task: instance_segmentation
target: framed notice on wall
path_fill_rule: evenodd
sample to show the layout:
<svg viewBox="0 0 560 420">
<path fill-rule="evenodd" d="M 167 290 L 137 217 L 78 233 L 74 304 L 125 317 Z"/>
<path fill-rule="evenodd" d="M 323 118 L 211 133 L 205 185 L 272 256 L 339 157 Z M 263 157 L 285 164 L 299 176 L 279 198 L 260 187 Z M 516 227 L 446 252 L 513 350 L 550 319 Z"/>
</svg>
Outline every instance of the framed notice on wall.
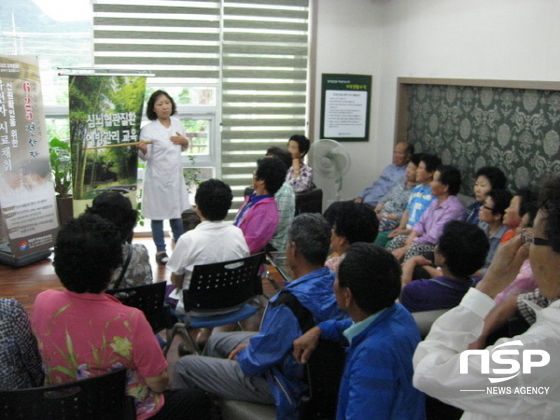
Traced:
<svg viewBox="0 0 560 420">
<path fill-rule="evenodd" d="M 372 76 L 367 75 L 328 74 L 322 74 L 321 119 L 320 136 L 324 139 L 333 139 L 339 141 L 369 141 L 369 133 Z"/>
</svg>

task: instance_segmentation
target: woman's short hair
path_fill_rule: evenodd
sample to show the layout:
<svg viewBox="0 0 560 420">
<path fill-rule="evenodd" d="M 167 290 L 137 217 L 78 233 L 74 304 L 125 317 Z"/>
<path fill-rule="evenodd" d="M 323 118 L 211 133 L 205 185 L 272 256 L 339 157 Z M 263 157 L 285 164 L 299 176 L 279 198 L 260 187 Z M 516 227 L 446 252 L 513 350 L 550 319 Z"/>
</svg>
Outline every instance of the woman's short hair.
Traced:
<svg viewBox="0 0 560 420">
<path fill-rule="evenodd" d="M 118 192 L 110 191 L 112 192 L 104 192 L 98 195 L 93 199 L 92 206 L 86 208 L 85 212 L 98 215 L 110 221 L 116 225 L 120 232 L 121 242 L 132 241 L 133 232 L 138 216 L 138 211 L 133 209 L 129 199 Z"/>
<path fill-rule="evenodd" d="M 292 135 L 289 140 L 289 141 L 293 141 L 297 142 L 299 151 L 301 153 L 303 153 L 303 157 L 309 151 L 310 147 L 310 141 L 306 136 L 302 135 Z"/>
<path fill-rule="evenodd" d="M 508 190 L 502 189 L 494 189 L 494 188 L 488 192 L 488 196 L 492 199 L 493 203 L 493 207 L 492 212 L 493 215 L 499 214 L 503 217 L 505 214 L 505 210 L 509 207 L 512 195 Z"/>
<path fill-rule="evenodd" d="M 440 173 L 440 183 L 448 187 L 448 193 L 451 195 L 456 195 L 459 193 L 461 185 L 461 174 L 459 170 L 455 167 L 450 165 L 439 165 L 436 170 Z"/>
<path fill-rule="evenodd" d="M 519 207 L 519 216 L 522 217 L 527 213 L 534 214 L 536 217 L 536 212 L 538 211 L 539 199 L 539 194 L 534 190 L 530 188 L 520 188 L 513 196 L 520 196 Z"/>
<path fill-rule="evenodd" d="M 420 158 L 420 162 L 424 162 L 426 169 L 427 172 L 432 173 L 441 165 L 441 160 L 438 156 L 430 154 L 423 153 L 421 157 Z"/>
<path fill-rule="evenodd" d="M 557 253 L 560 253 L 560 174 L 545 180 L 539 195 L 539 209 L 544 212 L 543 216 L 545 220 L 545 232 L 548 239 L 550 241 L 552 250 Z"/>
<path fill-rule="evenodd" d="M 280 158 L 268 157 L 268 158 L 259 159 L 257 168 L 255 172 L 256 179 L 264 181 L 265 188 L 269 194 L 274 195 L 282 186 L 285 180 L 287 170 L 285 165 Z"/>
<path fill-rule="evenodd" d="M 401 277 L 402 271 L 401 266 L 392 253 L 379 245 L 356 242 L 349 247 L 338 269 L 338 277 L 339 287 L 350 288 L 357 306 L 367 314 L 373 314 L 385 308 L 392 306 L 399 295 L 401 290 Z"/>
<path fill-rule="evenodd" d="M 227 184 L 220 180 L 215 179 L 211 179 L 201 183 L 198 187 L 195 196 L 195 202 L 199 211 L 204 217 L 210 221 L 221 221 L 226 217 L 232 203 L 233 197 L 231 188 Z"/>
<path fill-rule="evenodd" d="M 437 246 L 437 250 L 445 259 L 445 264 L 451 273 L 456 277 L 463 278 L 470 276 L 484 265 L 489 249 L 489 242 L 487 237 L 483 230 L 475 224 L 461 221 L 450 221 L 445 225 Z"/>
<path fill-rule="evenodd" d="M 268 148 L 266 153 L 267 157 L 275 157 L 281 159 L 284 163 L 288 170 L 292 165 L 292 159 L 291 155 L 289 151 L 283 148 L 275 146 L 271 146 L 273 147 Z"/>
<path fill-rule="evenodd" d="M 177 113 L 176 105 L 172 97 L 166 92 L 162 90 L 158 90 L 151 94 L 147 104 L 146 114 L 148 119 L 152 121 L 157 120 L 157 115 L 154 110 L 155 103 L 157 99 L 160 95 L 164 95 L 171 101 L 172 107 L 171 116 Z"/>
<path fill-rule="evenodd" d="M 409 162 L 411 162 L 416 166 L 418 166 L 424 154 L 422 153 L 415 153 L 411 155 Z"/>
<path fill-rule="evenodd" d="M 79 217 L 68 221 L 59 232 L 56 240 L 53 264 L 57 275 L 66 289 L 78 293 L 100 293 L 106 289 L 111 279 L 114 270 L 123 263 L 122 242 L 118 228 L 111 222 L 97 215 L 89 213 L 84 213 Z"/>
<path fill-rule="evenodd" d="M 373 243 L 377 237 L 379 224 L 376 214 L 372 207 L 364 203 L 356 203 L 352 201 L 348 201 L 342 203 L 336 217 L 333 228 L 337 236 L 346 238 L 347 242 L 351 244 L 355 242 L 362 242 Z"/>
<path fill-rule="evenodd" d="M 491 185 L 491 189 L 505 189 L 507 180 L 505 175 L 503 171 L 497 167 L 490 166 L 486 166 L 478 169 L 475 175 L 475 180 L 480 176 L 485 176 L 488 180 Z"/>
</svg>

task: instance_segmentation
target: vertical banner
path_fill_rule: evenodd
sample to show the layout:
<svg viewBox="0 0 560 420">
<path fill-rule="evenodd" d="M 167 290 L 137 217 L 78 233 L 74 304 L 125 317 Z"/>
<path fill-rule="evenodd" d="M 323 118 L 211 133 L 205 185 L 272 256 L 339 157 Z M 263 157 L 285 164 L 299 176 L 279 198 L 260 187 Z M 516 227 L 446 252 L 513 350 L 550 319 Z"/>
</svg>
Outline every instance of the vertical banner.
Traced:
<svg viewBox="0 0 560 420">
<path fill-rule="evenodd" d="M 18 258 L 25 258 L 37 252 L 47 250 L 53 246 L 58 228 L 55 194 L 49 160 L 48 143 L 45 122 L 38 63 L 37 57 L 19 56 L 0 56 L 0 205 L 1 209 L 0 232 L 0 250 L 3 256 Z"/>
<path fill-rule="evenodd" d="M 328 74 L 322 74 L 322 80 L 320 136 L 324 139 L 331 139 L 339 141 L 369 141 L 369 134 L 370 110 L 372 77 L 368 75 Z"/>
<path fill-rule="evenodd" d="M 69 106 L 71 151 L 73 179 L 74 215 L 82 213 L 96 195 L 103 191 L 118 191 L 128 196 L 135 206 L 137 185 L 137 150 L 134 143 L 139 141 L 140 128 L 146 83 L 146 76 L 79 75 L 69 77 Z"/>
</svg>

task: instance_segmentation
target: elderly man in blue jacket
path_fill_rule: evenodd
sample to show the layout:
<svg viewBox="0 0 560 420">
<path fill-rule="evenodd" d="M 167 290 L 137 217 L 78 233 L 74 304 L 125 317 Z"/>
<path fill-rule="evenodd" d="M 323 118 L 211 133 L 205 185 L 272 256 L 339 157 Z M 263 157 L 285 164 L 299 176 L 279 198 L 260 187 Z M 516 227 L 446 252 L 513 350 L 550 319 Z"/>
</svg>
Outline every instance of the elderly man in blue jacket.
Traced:
<svg viewBox="0 0 560 420">
<path fill-rule="evenodd" d="M 385 249 L 376 245 L 357 242 L 351 245 L 339 267 L 334 290 L 339 307 L 348 313 L 350 319 L 324 321 L 294 342 L 294 357 L 301 363 L 305 363 L 321 337 L 328 340 L 339 341 L 348 345 L 345 367 L 340 386 L 336 420 L 380 419 L 405 420 L 425 420 L 424 394 L 414 388 L 412 384 L 413 371 L 412 358 L 415 349 L 420 340 L 419 331 L 411 315 L 402 305 L 394 302 L 400 291 L 401 268 L 396 259 Z"/>
<path fill-rule="evenodd" d="M 217 333 L 211 336 L 201 356 L 185 356 L 176 363 L 173 379 L 173 387 L 200 389 L 218 397 L 277 405 L 277 419 L 297 419 L 301 395 L 305 388 L 303 381 L 304 368 L 297 363 L 292 354 L 292 342 L 303 333 L 292 303 L 295 299 L 312 314 L 315 324 L 331 319 L 341 319 L 346 316 L 337 306 L 333 291 L 334 275 L 324 265 L 330 246 L 330 227 L 320 214 L 303 213 L 294 219 L 288 233 L 287 259 L 296 280 L 288 284 L 284 290 L 271 298 L 262 321 L 260 332 Z"/>
</svg>

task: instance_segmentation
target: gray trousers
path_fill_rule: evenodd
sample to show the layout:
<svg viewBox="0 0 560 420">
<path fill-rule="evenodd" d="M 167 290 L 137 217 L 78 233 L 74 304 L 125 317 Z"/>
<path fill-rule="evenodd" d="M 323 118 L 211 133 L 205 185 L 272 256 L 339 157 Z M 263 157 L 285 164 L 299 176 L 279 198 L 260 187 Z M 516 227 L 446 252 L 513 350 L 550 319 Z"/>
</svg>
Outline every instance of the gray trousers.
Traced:
<svg viewBox="0 0 560 420">
<path fill-rule="evenodd" d="M 257 332 L 232 332 L 230 333 L 215 333 L 211 335 L 203 351 L 203 356 L 188 355 L 181 358 L 176 362 L 172 380 L 172 388 L 186 389 L 185 388 L 202 390 L 220 398 L 240 400 L 265 404 L 275 404 L 268 382 L 264 376 L 258 376 L 254 377 L 245 375 L 241 369 L 238 362 L 234 360 L 228 360 L 227 357 L 232 350 L 240 344 L 248 341 Z"/>
</svg>

